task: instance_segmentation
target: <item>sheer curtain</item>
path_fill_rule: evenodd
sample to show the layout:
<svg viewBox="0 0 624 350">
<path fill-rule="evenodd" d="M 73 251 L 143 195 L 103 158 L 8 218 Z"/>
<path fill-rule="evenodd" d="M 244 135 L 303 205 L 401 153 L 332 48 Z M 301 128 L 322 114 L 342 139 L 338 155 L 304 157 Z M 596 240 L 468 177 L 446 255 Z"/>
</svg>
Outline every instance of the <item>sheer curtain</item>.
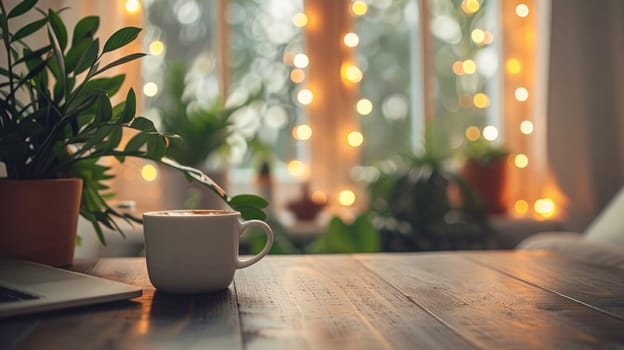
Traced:
<svg viewBox="0 0 624 350">
<path fill-rule="evenodd" d="M 624 184 L 624 66 L 624 2 L 617 0 L 591 1 L 580 0 L 552 0 L 552 12 L 548 93 L 548 154 L 551 167 L 561 188 L 568 200 L 566 228 L 581 232 L 587 225 Z"/>
</svg>

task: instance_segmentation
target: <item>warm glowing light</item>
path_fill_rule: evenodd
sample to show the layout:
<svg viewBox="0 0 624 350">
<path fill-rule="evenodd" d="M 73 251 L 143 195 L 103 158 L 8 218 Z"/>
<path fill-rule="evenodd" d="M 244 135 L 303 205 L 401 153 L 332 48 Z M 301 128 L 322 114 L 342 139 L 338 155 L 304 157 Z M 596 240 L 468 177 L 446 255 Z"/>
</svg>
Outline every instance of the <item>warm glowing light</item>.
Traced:
<svg viewBox="0 0 624 350">
<path fill-rule="evenodd" d="M 293 65 L 293 64 L 295 53 L 291 51 L 287 51 L 289 52 L 285 52 L 283 58 L 283 63 L 288 66 Z"/>
<path fill-rule="evenodd" d="M 534 130 L 534 125 L 531 121 L 527 120 L 525 120 L 521 122 L 520 126 L 520 130 L 523 134 L 527 135 L 531 134 Z"/>
<path fill-rule="evenodd" d="M 528 161 L 529 163 L 528 157 L 524 154 L 517 154 L 514 158 L 514 165 L 519 168 L 526 168 L 528 165 Z"/>
<path fill-rule="evenodd" d="M 321 191 L 315 191 L 311 194 L 311 198 L 313 202 L 317 203 L 322 204 L 327 202 L 327 194 Z"/>
<path fill-rule="evenodd" d="M 496 127 L 492 126 L 486 126 L 483 130 L 483 136 L 486 140 L 491 141 L 493 141 L 497 139 L 498 137 L 498 131 Z"/>
<path fill-rule="evenodd" d="M 345 80 L 350 82 L 353 83 L 357 83 L 361 81 L 363 77 L 363 75 L 360 69 L 356 66 L 352 64 L 343 64 L 342 71 L 342 75 Z"/>
<path fill-rule="evenodd" d="M 476 12 L 480 9 L 480 5 L 479 1 L 475 0 L 463 0 L 461 4 L 462 11 L 467 14 L 472 14 Z"/>
<path fill-rule="evenodd" d="M 482 44 L 485 40 L 486 36 L 484 31 L 480 29 L 474 29 L 471 33 L 471 40 L 477 44 Z"/>
<path fill-rule="evenodd" d="M 164 52 L 165 46 L 163 42 L 159 40 L 155 40 L 150 43 L 148 49 L 150 54 L 155 55 L 160 55 Z"/>
<path fill-rule="evenodd" d="M 294 56 L 293 61 L 294 66 L 295 66 L 299 68 L 303 68 L 307 67 L 309 63 L 309 59 L 307 55 L 302 53 L 299 53 Z"/>
<path fill-rule="evenodd" d="M 464 74 L 463 63 L 462 61 L 457 61 L 453 63 L 452 68 L 453 72 L 457 75 L 461 75 L 460 76 Z"/>
<path fill-rule="evenodd" d="M 290 76 L 291 81 L 295 83 L 300 83 L 304 81 L 306 76 L 305 71 L 301 69 L 297 68 L 291 71 Z"/>
<path fill-rule="evenodd" d="M 292 19 L 292 23 L 297 27 L 304 27 L 307 25 L 308 21 L 308 17 L 303 13 L 298 13 L 294 15 Z"/>
<path fill-rule="evenodd" d="M 527 101 L 529 96 L 528 90 L 527 89 L 523 87 L 520 87 L 515 90 L 514 95 L 516 99 L 517 100 L 521 102 Z"/>
<path fill-rule="evenodd" d="M 465 60 L 462 64 L 462 68 L 465 74 L 474 74 L 476 71 L 476 63 L 472 60 L 468 59 L 470 60 Z"/>
<path fill-rule="evenodd" d="M 485 45 L 492 43 L 494 39 L 494 37 L 492 33 L 488 31 L 485 31 L 485 36 L 483 42 L 480 44 Z"/>
<path fill-rule="evenodd" d="M 308 169 L 306 165 L 306 164 L 301 161 L 297 160 L 292 160 L 287 164 L 287 168 L 290 174 L 296 177 L 301 178 L 305 178 L 308 174 Z"/>
<path fill-rule="evenodd" d="M 526 214 L 528 211 L 529 207 L 528 203 L 524 200 L 517 200 L 514 204 L 514 209 L 516 213 L 521 214 Z"/>
<path fill-rule="evenodd" d="M 478 139 L 479 139 L 481 133 L 479 128 L 475 126 L 470 126 L 466 129 L 465 134 L 466 138 L 471 141 L 475 141 Z"/>
<path fill-rule="evenodd" d="M 143 92 L 146 96 L 151 97 L 157 95 L 158 91 L 158 87 L 156 83 L 152 82 L 147 82 L 149 83 L 144 84 L 143 88 Z"/>
<path fill-rule="evenodd" d="M 298 92 L 297 97 L 298 102 L 304 105 L 306 105 L 310 104 L 313 100 L 313 93 L 308 89 L 303 89 Z"/>
<path fill-rule="evenodd" d="M 490 105 L 489 104 L 489 98 L 486 94 L 482 93 L 478 93 L 474 95 L 473 100 L 474 105 L 478 108 L 485 108 Z"/>
<path fill-rule="evenodd" d="M 348 33 L 344 36 L 343 41 L 345 45 L 352 48 L 357 46 L 359 43 L 359 36 L 355 33 L 352 32 Z"/>
<path fill-rule="evenodd" d="M 373 105 L 371 101 L 367 99 L 361 99 L 356 103 L 356 108 L 357 112 L 361 115 L 368 115 L 372 112 L 373 108 Z"/>
<path fill-rule="evenodd" d="M 125 4 L 125 8 L 128 13 L 135 13 L 139 11 L 141 7 L 140 2 L 137 0 L 126 0 Z"/>
<path fill-rule="evenodd" d="M 367 13 L 368 9 L 368 5 L 365 2 L 361 1 L 354 1 L 351 8 L 354 15 L 361 16 Z"/>
<path fill-rule="evenodd" d="M 520 17 L 527 17 L 529 13 L 529 9 L 527 5 L 525 4 L 518 4 L 515 9 L 516 14 Z"/>
<path fill-rule="evenodd" d="M 348 134 L 347 139 L 348 144 L 353 147 L 358 147 L 362 144 L 364 140 L 363 136 L 360 132 L 356 131 L 353 131 Z"/>
<path fill-rule="evenodd" d="M 514 75 L 519 74 L 522 70 L 522 65 L 520 61 L 517 59 L 513 58 L 507 60 L 505 65 L 506 67 L 507 72 Z"/>
<path fill-rule="evenodd" d="M 356 197 L 353 191 L 349 190 L 344 190 L 339 193 L 339 197 L 338 199 L 340 204 L 344 206 L 352 206 L 355 202 Z"/>
<path fill-rule="evenodd" d="M 550 198 L 543 198 L 535 201 L 534 205 L 534 209 L 537 213 L 546 218 L 553 216 L 555 212 L 555 205 L 554 201 Z"/>
<path fill-rule="evenodd" d="M 150 164 L 147 164 L 142 167 L 141 171 L 141 175 L 143 179 L 149 182 L 153 181 L 157 178 L 158 174 L 156 167 Z"/>
<path fill-rule="evenodd" d="M 312 130 L 310 126 L 305 124 L 294 127 L 292 132 L 295 139 L 302 141 L 309 140 L 312 135 Z"/>
</svg>

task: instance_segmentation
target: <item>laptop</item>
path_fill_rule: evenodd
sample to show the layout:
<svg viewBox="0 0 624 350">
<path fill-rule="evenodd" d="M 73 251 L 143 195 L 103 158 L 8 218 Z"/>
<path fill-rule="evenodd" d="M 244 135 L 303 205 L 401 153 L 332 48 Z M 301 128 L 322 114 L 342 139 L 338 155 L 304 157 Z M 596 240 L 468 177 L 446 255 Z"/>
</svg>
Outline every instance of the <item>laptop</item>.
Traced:
<svg viewBox="0 0 624 350">
<path fill-rule="evenodd" d="M 85 305 L 134 298 L 142 295 L 141 288 L 122 283 L 84 274 L 69 271 L 31 262 L 0 257 L 0 318 Z"/>
</svg>

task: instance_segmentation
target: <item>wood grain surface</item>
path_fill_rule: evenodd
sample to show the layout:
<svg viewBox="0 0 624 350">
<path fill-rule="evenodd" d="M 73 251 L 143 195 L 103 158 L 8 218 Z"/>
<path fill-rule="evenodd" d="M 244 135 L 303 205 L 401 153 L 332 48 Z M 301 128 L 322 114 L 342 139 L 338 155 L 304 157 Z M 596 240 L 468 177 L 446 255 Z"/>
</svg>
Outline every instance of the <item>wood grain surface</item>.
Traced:
<svg viewBox="0 0 624 350">
<path fill-rule="evenodd" d="M 132 300 L 0 320 L 0 349 L 418 349 L 474 349 L 529 348 L 533 349 L 624 348 L 624 287 L 622 271 L 587 265 L 543 252 L 445 252 L 432 253 L 340 255 L 271 256 L 248 268 L 237 271 L 234 283 L 224 292 L 198 295 L 171 295 L 154 290 L 148 279 L 144 258 L 102 259 L 96 263 L 83 263 L 74 268 L 103 277 L 143 287 L 143 296 Z"/>
</svg>

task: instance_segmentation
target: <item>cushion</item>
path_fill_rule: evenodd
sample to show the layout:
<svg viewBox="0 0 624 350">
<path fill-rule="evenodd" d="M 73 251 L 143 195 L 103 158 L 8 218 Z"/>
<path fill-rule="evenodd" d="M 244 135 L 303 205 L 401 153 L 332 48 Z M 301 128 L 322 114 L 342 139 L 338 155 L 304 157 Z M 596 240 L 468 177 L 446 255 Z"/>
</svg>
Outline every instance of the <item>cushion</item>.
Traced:
<svg viewBox="0 0 624 350">
<path fill-rule="evenodd" d="M 567 232 L 550 232 L 546 233 L 541 233 L 530 237 L 521 242 L 517 247 L 519 249 L 536 249 L 552 251 L 569 258 L 582 261 L 590 264 L 613 267 L 624 269 L 624 246 L 615 246 L 587 240 L 583 234 Z"/>
<path fill-rule="evenodd" d="M 624 186 L 592 222 L 585 231 L 585 239 L 592 242 L 614 245 L 624 247 Z"/>
</svg>

